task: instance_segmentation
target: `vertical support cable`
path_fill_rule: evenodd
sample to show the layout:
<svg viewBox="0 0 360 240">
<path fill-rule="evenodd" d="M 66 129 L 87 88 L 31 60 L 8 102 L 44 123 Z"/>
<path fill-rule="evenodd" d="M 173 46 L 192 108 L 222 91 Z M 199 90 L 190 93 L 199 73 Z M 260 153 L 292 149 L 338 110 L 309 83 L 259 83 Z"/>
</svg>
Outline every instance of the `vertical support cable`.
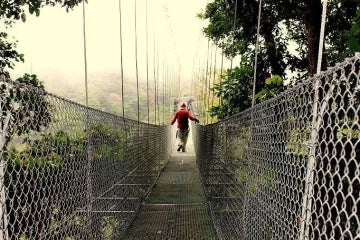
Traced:
<svg viewBox="0 0 360 240">
<path fill-rule="evenodd" d="M 314 96 L 312 118 L 312 126 L 311 137 L 309 143 L 309 160 L 307 164 L 305 180 L 305 191 L 303 196 L 302 205 L 301 222 L 300 229 L 299 240 L 305 239 L 308 235 L 308 226 L 310 225 L 311 219 L 312 197 L 313 187 L 314 169 L 316 165 L 316 152 L 320 123 L 318 119 L 319 98 L 320 76 L 315 76 L 314 89 Z M 327 10 L 327 0 L 323 0 L 322 18 L 320 34 L 319 47 L 318 57 L 317 74 L 319 75 L 321 71 L 323 49 Z M 331 92 L 331 90 L 328 91 Z"/>
<path fill-rule="evenodd" d="M 201 89 L 202 90 L 201 95 L 202 99 L 201 100 L 202 109 L 201 110 L 201 115 L 202 113 L 204 124 L 205 122 L 205 98 L 206 82 L 205 78 L 206 80 L 206 62 L 204 59 L 203 72 L 202 70 L 203 74 L 203 78 L 202 79 L 203 81 Z"/>
<path fill-rule="evenodd" d="M 138 68 L 138 61 L 137 57 L 138 53 L 137 42 L 137 0 L 134 0 L 135 8 L 135 43 L 135 53 L 136 71 L 136 78 L 137 96 L 137 118 L 138 124 L 140 121 L 140 108 L 139 91 L 139 85 Z"/>
<path fill-rule="evenodd" d="M 157 122 L 157 88 L 156 71 L 156 53 L 155 36 L 155 31 L 154 33 L 154 46 L 152 47 L 154 47 L 153 51 L 154 49 L 153 60 L 153 70 L 154 84 L 154 88 L 155 96 L 154 103 L 155 111 L 154 115 L 155 121 L 155 126 Z"/>
<path fill-rule="evenodd" d="M 86 105 L 88 108 L 88 78 L 87 61 L 87 49 L 86 32 L 86 18 L 85 5 L 85 1 L 83 1 L 83 42 L 84 60 L 84 68 L 85 86 L 85 97 Z"/>
<path fill-rule="evenodd" d="M 149 94 L 149 72 L 148 61 L 149 63 L 148 56 L 148 0 L 146 0 L 146 65 L 147 83 L 147 122 L 149 125 L 150 121 L 150 111 Z"/>
<path fill-rule="evenodd" d="M 255 53 L 254 72 L 253 86 L 252 103 L 252 107 L 254 107 L 255 101 L 255 91 L 256 81 L 257 61 L 258 52 L 259 44 L 260 28 L 262 9 L 262 0 L 259 0 L 258 16 L 257 27 L 257 34 L 255 46 Z M 255 127 L 254 115 L 254 111 L 251 111 L 250 120 L 250 125 L 249 144 L 249 148 L 250 150 L 253 146 L 253 136 Z M 249 184 L 247 180 L 246 183 L 246 189 L 250 188 L 249 187 L 248 184 Z M 249 200 L 250 199 L 245 198 L 245 204 L 247 204 Z M 244 209 L 246 208 L 245 206 Z M 245 212 L 244 215 L 245 217 Z"/>
<path fill-rule="evenodd" d="M 235 34 L 236 28 L 237 14 L 238 0 L 236 0 L 235 5 L 234 17 L 233 28 L 233 32 L 232 47 L 232 51 L 231 49 L 232 54 L 231 59 L 231 63 L 230 70 L 232 70 L 233 66 L 233 61 L 235 49 L 234 50 L 235 40 Z"/>
<path fill-rule="evenodd" d="M 217 46 L 216 44 L 215 52 L 215 56 L 214 71 L 213 78 L 213 82 L 212 87 L 213 85 L 212 92 L 212 108 L 214 105 L 214 89 L 216 77 L 216 73 L 217 57 Z M 212 124 L 212 119 L 211 122 Z"/>
<path fill-rule="evenodd" d="M 196 101 L 197 111 L 198 113 L 200 109 L 201 97 L 201 92 L 202 88 L 201 83 L 201 61 L 199 58 L 198 72 L 198 76 L 197 76 L 199 84 L 195 86 L 197 87 L 195 88 L 196 96 Z"/>
<path fill-rule="evenodd" d="M 165 57 L 163 57 L 162 72 L 162 81 L 163 79 L 162 84 L 162 122 L 163 126 L 165 124 L 164 119 L 165 112 L 164 114 L 165 106 L 164 108 L 165 104 Z"/>
<path fill-rule="evenodd" d="M 167 65 L 165 64 L 166 67 L 164 69 L 164 86 L 165 84 L 164 89 L 164 104 L 163 108 L 164 114 L 164 125 L 165 123 L 165 118 L 166 120 L 165 115 L 167 118 L 166 112 L 167 106 L 166 102 L 167 96 L 167 86 L 168 88 L 167 83 Z"/>
<path fill-rule="evenodd" d="M 158 122 L 160 126 L 160 113 L 159 96 L 159 92 L 160 88 L 159 81 L 159 44 L 157 44 L 158 48 L 157 46 L 157 75 L 156 79 L 158 88 L 157 93 L 157 101 L 156 99 L 157 108 L 158 114 L 157 112 Z"/>
<path fill-rule="evenodd" d="M 260 27 L 261 22 L 262 6 L 262 0 L 259 0 L 258 20 L 257 27 L 257 35 L 255 49 L 255 58 L 254 67 L 253 84 L 252 102 L 252 108 L 255 104 L 255 99 L 256 83 L 257 67 L 258 57 L 259 45 Z"/>
<path fill-rule="evenodd" d="M 87 154 L 87 200 L 88 198 L 87 211 L 88 223 L 90 238 L 92 238 L 93 237 L 91 232 L 92 222 L 92 218 L 91 214 L 92 210 L 92 191 L 91 168 L 91 164 L 92 160 L 91 153 L 91 148 L 89 128 L 89 117 L 88 86 L 88 80 L 87 57 L 87 52 L 86 29 L 86 17 L 85 2 L 84 0 L 82 5 L 83 9 L 82 13 L 83 21 L 83 40 L 84 62 L 84 69 L 85 89 L 86 107 L 85 126 L 85 130 L 87 134 L 87 148 L 86 146 Z"/>
<path fill-rule="evenodd" d="M 210 104 L 210 98 L 211 86 L 212 72 L 211 74 L 212 69 L 213 59 L 212 60 L 213 54 L 213 44 L 211 44 L 210 55 L 210 59 L 209 76 L 208 89 L 207 106 L 207 110 L 209 110 Z M 208 117 L 208 114 L 207 115 Z"/>
<path fill-rule="evenodd" d="M 208 72 L 209 69 L 207 68 L 209 67 L 208 64 L 209 52 L 210 40 L 208 40 L 207 52 L 206 67 L 205 84 L 204 102 L 204 108 L 203 112 L 204 116 L 205 124 L 207 124 L 207 116 L 206 111 L 207 105 L 206 107 L 207 95 L 207 88 Z"/>
<path fill-rule="evenodd" d="M 220 84 L 219 82 L 220 86 L 220 90 L 222 87 L 222 82 L 223 66 L 223 61 L 224 53 L 222 50 L 221 60 L 220 75 Z M 219 105 L 222 106 L 222 98 L 220 95 L 219 101 Z"/>
<path fill-rule="evenodd" d="M 171 86 L 171 76 L 169 70 L 169 65 L 167 68 L 168 81 L 167 86 L 168 84 L 168 95 L 167 99 L 168 111 L 168 118 L 170 118 L 171 107 L 170 102 L 171 104 L 171 89 L 172 91 Z M 168 122 L 171 120 L 169 119 L 168 119 L 169 121 Z"/>
<path fill-rule="evenodd" d="M 327 11 L 327 0 L 323 0 L 323 5 L 322 18 L 320 34 L 319 46 L 318 55 L 317 72 L 317 74 L 320 74 L 322 65 L 323 50 L 324 40 L 325 40 L 324 37 L 326 21 Z"/>
<path fill-rule="evenodd" d="M 179 63 L 179 67 L 178 80 L 178 98 L 180 102 L 181 94 L 181 75 L 180 77 L 181 73 L 181 66 Z"/>
<path fill-rule="evenodd" d="M 123 62 L 123 48 L 122 31 L 122 13 L 121 0 L 119 0 L 119 15 L 120 33 L 120 49 L 121 67 L 121 91 L 122 103 L 121 101 L 122 107 L 122 115 L 124 122 L 124 128 L 125 126 L 125 118 L 124 95 L 124 79 Z"/>
</svg>

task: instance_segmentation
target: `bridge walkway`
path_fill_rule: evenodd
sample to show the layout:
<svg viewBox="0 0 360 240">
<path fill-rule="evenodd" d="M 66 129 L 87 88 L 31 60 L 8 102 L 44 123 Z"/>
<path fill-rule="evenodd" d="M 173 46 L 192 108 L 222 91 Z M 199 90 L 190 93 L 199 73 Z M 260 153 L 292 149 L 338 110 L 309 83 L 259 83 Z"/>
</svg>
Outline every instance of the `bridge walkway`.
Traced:
<svg viewBox="0 0 360 240">
<path fill-rule="evenodd" d="M 191 139 L 189 139 L 186 153 L 179 153 L 175 150 L 149 197 L 146 201 L 127 233 L 125 239 L 130 240 L 149 239 L 153 240 L 158 239 L 174 240 L 193 239 L 205 240 L 217 239 L 214 227 L 206 204 L 206 200 L 200 182 L 199 173 L 196 164 L 194 150 Z"/>
</svg>

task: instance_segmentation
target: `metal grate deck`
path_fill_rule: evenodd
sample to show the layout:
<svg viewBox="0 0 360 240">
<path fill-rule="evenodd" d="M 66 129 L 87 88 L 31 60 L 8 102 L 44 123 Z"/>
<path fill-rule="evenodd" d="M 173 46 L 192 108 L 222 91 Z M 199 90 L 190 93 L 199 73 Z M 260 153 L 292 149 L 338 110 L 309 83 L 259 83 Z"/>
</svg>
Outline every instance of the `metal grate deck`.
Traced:
<svg viewBox="0 0 360 240">
<path fill-rule="evenodd" d="M 206 203 L 206 199 L 200 184 L 200 180 L 195 161 L 195 156 L 187 154 L 182 155 L 177 153 L 170 160 L 165 168 L 151 194 L 142 208 L 141 211 L 131 226 L 125 238 L 127 240 L 151 240 L 163 239 L 170 240 L 182 240 L 184 239 L 205 240 L 217 239 L 214 227 Z"/>
</svg>

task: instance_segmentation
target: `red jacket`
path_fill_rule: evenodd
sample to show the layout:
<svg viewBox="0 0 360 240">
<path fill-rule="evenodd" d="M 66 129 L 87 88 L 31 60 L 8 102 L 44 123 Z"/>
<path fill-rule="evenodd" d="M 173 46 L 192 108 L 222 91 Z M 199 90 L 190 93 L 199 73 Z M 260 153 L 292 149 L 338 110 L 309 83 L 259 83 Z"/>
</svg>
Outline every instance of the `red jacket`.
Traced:
<svg viewBox="0 0 360 240">
<path fill-rule="evenodd" d="M 178 129 L 183 130 L 189 129 L 188 128 L 188 119 L 195 121 L 197 121 L 198 120 L 189 113 L 185 108 L 180 108 L 175 114 L 171 121 L 171 125 L 173 125 L 177 119 L 178 127 L 177 125 Z"/>
</svg>

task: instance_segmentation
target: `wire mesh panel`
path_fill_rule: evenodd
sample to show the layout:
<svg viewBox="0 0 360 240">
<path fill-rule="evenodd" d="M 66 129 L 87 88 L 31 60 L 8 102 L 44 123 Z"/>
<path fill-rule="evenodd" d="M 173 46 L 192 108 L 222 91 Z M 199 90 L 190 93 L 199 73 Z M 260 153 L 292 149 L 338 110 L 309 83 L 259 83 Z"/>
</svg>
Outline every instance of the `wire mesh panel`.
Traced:
<svg viewBox="0 0 360 240">
<path fill-rule="evenodd" d="M 0 239 L 63 239 L 69 240 L 82 239 L 119 239 L 134 217 L 145 196 L 151 189 L 170 154 L 169 127 L 148 125 L 89 108 L 61 98 L 46 92 L 34 81 L 13 81 L 3 78 L 0 82 L 1 123 L 0 148 L 1 159 L 0 176 L 1 203 L 0 208 Z"/>
<path fill-rule="evenodd" d="M 206 194 L 219 236 L 225 239 L 340 239 L 352 240 L 360 239 L 360 119 L 359 115 L 360 87 L 359 72 L 360 54 L 332 68 L 318 76 L 307 80 L 290 88 L 280 95 L 230 118 L 212 125 L 203 126 L 195 125 L 194 139 L 197 153 L 197 160 Z"/>
</svg>

